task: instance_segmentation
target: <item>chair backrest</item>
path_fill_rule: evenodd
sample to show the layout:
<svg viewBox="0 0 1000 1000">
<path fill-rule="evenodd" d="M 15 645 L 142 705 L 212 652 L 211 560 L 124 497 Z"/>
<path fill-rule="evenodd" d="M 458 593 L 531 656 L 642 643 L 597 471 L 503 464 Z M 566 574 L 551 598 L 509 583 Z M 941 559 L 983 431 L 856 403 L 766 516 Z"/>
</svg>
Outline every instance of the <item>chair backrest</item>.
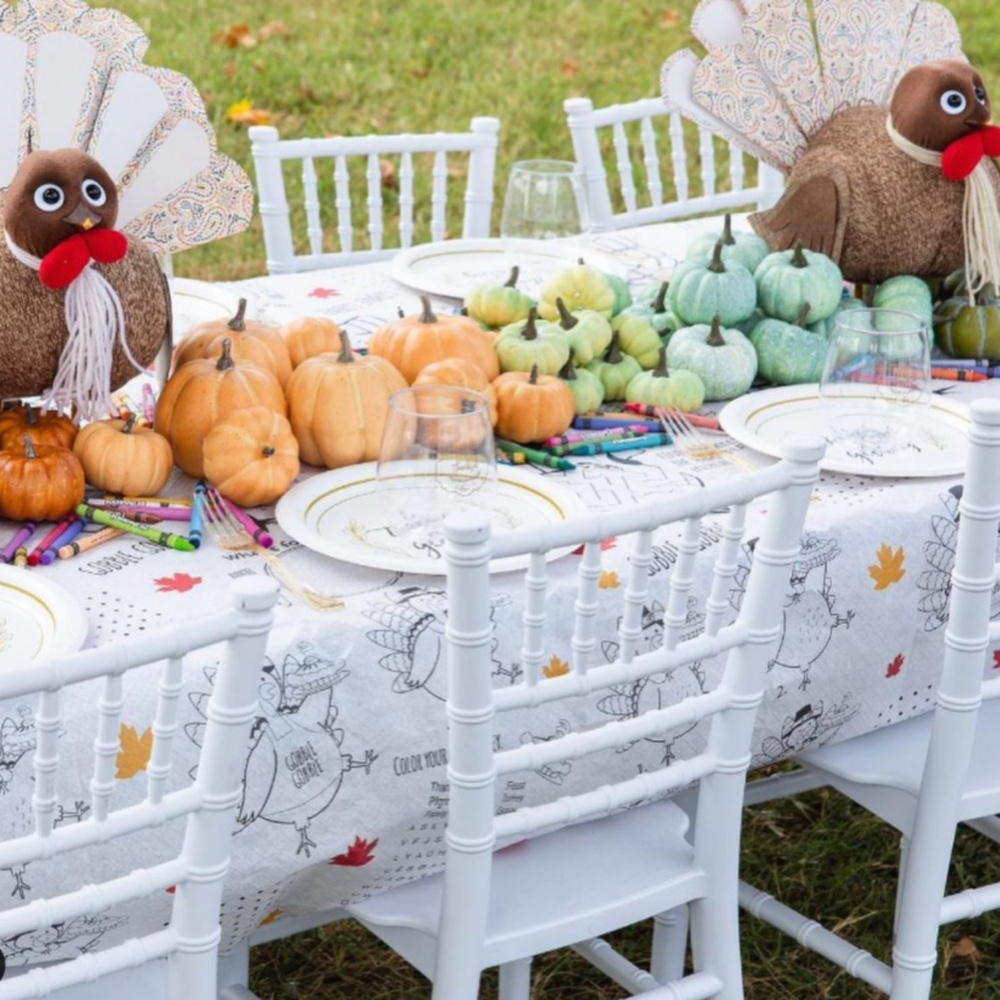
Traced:
<svg viewBox="0 0 1000 1000">
<path fill-rule="evenodd" d="M 442 980 L 473 962 L 483 942 L 493 852 L 496 841 L 532 835 L 571 822 L 600 818 L 615 810 L 701 782 L 695 844 L 697 866 L 706 872 L 714 905 L 735 909 L 739 821 L 754 718 L 762 695 L 768 657 L 779 635 L 783 602 L 824 445 L 813 438 L 786 446 L 784 461 L 764 470 L 676 498 L 491 539 L 488 524 L 478 517 L 455 518 L 446 526 L 449 767 L 450 794 L 444 898 L 434 985 L 442 996 L 472 995 L 442 988 Z M 718 688 L 661 709 L 512 749 L 493 752 L 494 713 L 538 706 L 631 682 L 728 652 L 724 676 Z M 701 754 L 596 790 L 494 815 L 495 778 L 620 747 L 713 716 L 707 749 Z M 489 560 L 529 553 L 521 651 L 524 682 L 494 691 L 492 682 Z M 582 544 L 571 646 L 571 670 L 562 676 L 543 677 L 547 597 L 546 552 L 552 549 Z M 603 539 L 634 535 L 619 627 L 620 650 L 613 663 L 593 666 Z M 663 647 L 638 654 L 644 606 L 649 606 L 653 531 L 668 524 L 683 525 L 665 602 Z M 730 508 L 714 569 L 702 634 L 681 641 L 695 578 L 702 517 L 721 508 Z M 749 502 L 769 493 L 768 514 L 738 618 L 724 625 Z"/>
<path fill-rule="evenodd" d="M 414 211 L 415 157 L 431 157 L 431 212 L 428 229 L 432 242 L 445 239 L 449 169 L 448 154 L 468 154 L 468 168 L 464 200 L 463 238 L 484 238 L 490 235 L 495 163 L 500 121 L 491 117 L 475 117 L 467 133 L 400 134 L 282 140 L 274 127 L 252 127 L 250 131 L 269 274 L 290 273 L 383 259 L 413 244 L 416 230 Z M 309 253 L 296 255 L 283 166 L 286 160 L 300 160 Z M 338 252 L 327 252 L 316 160 L 331 160 L 333 186 Z M 386 241 L 382 162 L 389 157 L 399 157 L 399 166 L 393 182 L 398 184 L 398 244 Z M 358 163 L 354 181 L 359 184 L 362 172 L 366 194 L 368 250 L 354 250 L 351 163 Z"/>
<path fill-rule="evenodd" d="M 256 715 L 258 684 L 277 594 L 273 580 L 247 577 L 232 584 L 233 604 L 225 610 L 97 648 L 0 672 L 0 700 L 38 693 L 37 744 L 34 756 L 33 833 L 0 842 L 0 868 L 10 868 L 101 845 L 185 816 L 187 822 L 181 855 L 162 863 L 124 873 L 119 877 L 0 911 L 0 939 L 36 931 L 175 887 L 170 924 L 164 929 L 126 943 L 0 982 L 0 1000 L 26 1000 L 114 973 L 156 958 L 170 957 L 168 1000 L 214 1000 L 223 882 L 227 869 L 250 727 Z M 76 825 L 56 826 L 56 784 L 59 768 L 60 696 L 64 688 L 102 679 L 96 710 L 97 724 L 90 816 Z M 123 675 L 137 667 L 163 661 L 144 802 L 111 811 L 123 707 Z M 168 793 L 185 654 L 221 642 L 227 643 L 206 714 L 207 722 L 196 779 Z"/>
<path fill-rule="evenodd" d="M 590 99 L 579 97 L 565 100 L 564 107 L 577 163 L 584 176 L 589 206 L 591 231 L 598 232 L 754 206 L 760 209 L 772 206 L 781 196 L 784 183 L 780 173 L 762 162 L 757 164 L 757 183 L 746 187 L 747 171 L 743 152 L 731 144 L 727 145 L 729 183 L 718 181 L 716 162 L 716 145 L 709 130 L 697 128 L 699 177 L 692 181 L 689 172 L 684 120 L 678 113 L 668 113 L 662 98 L 651 98 L 595 109 Z M 616 199 L 609 186 L 599 130 L 610 127 L 621 207 L 616 211 Z M 661 164 L 660 147 L 669 145 L 671 170 L 666 179 Z M 636 190 L 635 173 L 637 165 L 645 180 L 645 193 Z M 641 150 L 640 163 L 634 165 L 632 157 L 635 150 Z M 633 137 L 638 131 L 638 145 Z"/>
</svg>

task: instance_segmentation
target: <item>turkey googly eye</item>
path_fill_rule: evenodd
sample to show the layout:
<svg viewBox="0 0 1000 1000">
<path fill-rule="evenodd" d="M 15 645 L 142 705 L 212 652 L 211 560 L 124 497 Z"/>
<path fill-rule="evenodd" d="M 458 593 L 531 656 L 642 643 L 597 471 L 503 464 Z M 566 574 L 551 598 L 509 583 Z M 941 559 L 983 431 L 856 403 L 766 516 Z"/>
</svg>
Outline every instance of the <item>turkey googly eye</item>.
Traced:
<svg viewBox="0 0 1000 1000">
<path fill-rule="evenodd" d="M 107 201 L 107 194 L 103 186 L 95 180 L 88 179 L 83 182 L 81 189 L 86 200 L 94 207 L 101 207 L 105 205 Z"/>
<path fill-rule="evenodd" d="M 956 90 L 949 90 L 942 95 L 940 101 L 941 108 L 947 113 L 951 115 L 958 115 L 963 113 L 967 107 L 967 100 L 964 94 Z"/>
<path fill-rule="evenodd" d="M 975 95 L 980 104 L 986 104 L 988 99 L 986 91 L 981 86 L 976 86 L 974 90 Z"/>
<path fill-rule="evenodd" d="M 34 193 L 34 204 L 41 210 L 48 213 L 58 211 L 65 203 L 65 194 L 62 188 L 53 183 L 46 183 L 36 189 Z"/>
</svg>

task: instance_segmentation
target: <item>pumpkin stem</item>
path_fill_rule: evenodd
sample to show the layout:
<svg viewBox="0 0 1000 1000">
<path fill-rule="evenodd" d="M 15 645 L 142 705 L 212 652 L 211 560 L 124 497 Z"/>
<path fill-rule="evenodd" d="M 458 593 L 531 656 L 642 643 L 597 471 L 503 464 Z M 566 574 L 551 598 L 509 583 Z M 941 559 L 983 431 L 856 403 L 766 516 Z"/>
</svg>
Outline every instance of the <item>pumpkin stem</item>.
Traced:
<svg viewBox="0 0 1000 1000">
<path fill-rule="evenodd" d="M 32 440 L 30 436 L 25 435 L 24 439 L 25 451 L 25 457 L 28 459 L 34 459 L 38 457 Z"/>
<path fill-rule="evenodd" d="M 809 266 L 809 262 L 805 255 L 803 243 L 800 241 L 795 244 L 794 252 L 790 260 L 790 264 L 797 268 L 804 268 Z"/>
<path fill-rule="evenodd" d="M 561 297 L 556 297 L 556 305 L 560 315 L 560 324 L 562 328 L 567 331 L 571 330 L 579 323 L 579 319 L 573 316 L 571 312 L 567 309 L 563 300 Z"/>
<path fill-rule="evenodd" d="M 720 239 L 716 244 L 713 253 L 711 261 L 708 266 L 708 270 L 714 273 L 725 273 L 726 269 L 722 259 L 723 243 Z"/>
<path fill-rule="evenodd" d="M 519 275 L 519 266 L 514 265 L 508 278 L 503 287 L 515 288 Z"/>
<path fill-rule="evenodd" d="M 134 428 L 135 423 L 137 419 L 137 415 L 133 413 L 130 413 L 121 430 L 125 434 L 131 434 Z"/>
<path fill-rule="evenodd" d="M 341 346 L 341 351 L 337 359 L 339 363 L 354 363 L 354 358 L 353 352 L 348 335 L 346 330 L 340 329 L 339 335 Z"/>
<path fill-rule="evenodd" d="M 226 371 L 236 367 L 231 355 L 232 341 L 228 336 L 223 341 L 221 354 L 217 362 L 216 367 L 218 371 Z"/>
<path fill-rule="evenodd" d="M 606 363 L 614 365 L 621 362 L 623 356 L 620 347 L 620 342 L 619 331 L 614 331 L 611 342 L 605 354 L 604 359 Z"/>
<path fill-rule="evenodd" d="M 274 447 L 268 445 L 263 447 L 262 452 L 263 457 L 268 458 L 274 455 L 276 450 Z"/>
<path fill-rule="evenodd" d="M 537 364 L 533 364 L 530 373 L 529 372 L 528 384 L 535 385 L 538 383 L 538 379 L 539 373 Z"/>
<path fill-rule="evenodd" d="M 652 373 L 653 376 L 657 378 L 665 378 L 669 377 L 669 372 L 667 368 L 666 355 L 666 346 L 661 346 L 659 350 L 659 361 L 657 366 Z"/>
<path fill-rule="evenodd" d="M 459 311 L 459 315 L 466 317 L 470 315 L 467 307 L 463 306 Z"/>
<path fill-rule="evenodd" d="M 794 325 L 800 327 L 805 327 L 806 323 L 811 307 L 809 303 L 805 302 L 802 306 L 795 321 Z"/>
<path fill-rule="evenodd" d="M 736 244 L 736 241 L 732 233 L 731 222 L 731 213 L 726 213 L 724 217 L 724 223 L 721 241 L 725 246 L 732 246 Z"/>
<path fill-rule="evenodd" d="M 669 281 L 663 281 L 652 304 L 653 313 L 662 313 L 666 311 L 666 299 L 669 289 Z"/>
<path fill-rule="evenodd" d="M 709 335 L 704 343 L 708 346 L 715 347 L 725 346 L 726 342 L 721 333 L 721 327 L 720 318 L 717 313 L 713 318 Z"/>
<path fill-rule="evenodd" d="M 402 307 L 397 306 L 397 314 L 400 319 L 405 318 L 405 313 Z"/>
<path fill-rule="evenodd" d="M 538 338 L 538 334 L 536 325 L 537 311 L 536 307 L 531 307 L 525 324 L 521 331 L 521 339 L 528 341 L 532 341 Z"/>
<path fill-rule="evenodd" d="M 567 361 L 559 373 L 560 378 L 567 381 L 574 381 L 578 378 L 574 363 L 575 352 L 571 346 Z"/>
<path fill-rule="evenodd" d="M 38 422 L 38 413 L 29 405 L 26 409 L 26 413 L 25 422 L 27 426 L 35 426 Z"/>
<path fill-rule="evenodd" d="M 428 295 L 421 295 L 420 299 L 422 306 L 422 312 L 419 318 L 419 322 L 426 324 L 433 324 L 437 322 L 437 318 L 432 309 Z"/>
<path fill-rule="evenodd" d="M 239 300 L 238 310 L 235 315 L 227 324 L 229 329 L 235 332 L 244 332 L 246 328 L 245 321 L 245 315 L 247 307 L 247 301 L 244 297 Z"/>
</svg>

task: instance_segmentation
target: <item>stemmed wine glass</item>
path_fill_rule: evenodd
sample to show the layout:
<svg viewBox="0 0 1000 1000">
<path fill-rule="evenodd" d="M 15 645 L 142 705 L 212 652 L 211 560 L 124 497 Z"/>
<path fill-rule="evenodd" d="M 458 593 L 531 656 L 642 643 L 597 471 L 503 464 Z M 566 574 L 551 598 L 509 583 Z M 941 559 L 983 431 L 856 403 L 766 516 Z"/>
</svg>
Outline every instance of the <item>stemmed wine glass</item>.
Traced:
<svg viewBox="0 0 1000 1000">
<path fill-rule="evenodd" d="M 522 239 L 554 239 L 578 236 L 589 229 L 589 217 L 583 180 L 578 166 L 571 161 L 548 160 L 531 160 L 516 162 L 511 169 L 502 214 L 500 231 L 503 238 Z"/>
</svg>

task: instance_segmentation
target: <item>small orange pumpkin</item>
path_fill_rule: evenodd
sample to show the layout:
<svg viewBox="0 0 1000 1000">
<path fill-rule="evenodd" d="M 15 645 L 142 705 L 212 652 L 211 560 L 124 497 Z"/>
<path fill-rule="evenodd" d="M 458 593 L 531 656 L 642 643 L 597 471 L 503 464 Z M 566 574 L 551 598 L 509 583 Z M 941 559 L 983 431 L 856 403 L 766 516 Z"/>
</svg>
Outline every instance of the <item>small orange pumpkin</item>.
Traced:
<svg viewBox="0 0 1000 1000">
<path fill-rule="evenodd" d="M 413 387 L 424 385 L 449 385 L 482 393 L 488 399 L 491 422 L 495 427 L 497 420 L 497 405 L 495 389 L 480 368 L 473 363 L 460 358 L 454 358 L 433 363 L 422 370 L 413 383 Z"/>
<path fill-rule="evenodd" d="M 234 412 L 218 422 L 204 440 L 204 476 L 222 495 L 243 507 L 256 507 L 275 503 L 285 493 L 300 472 L 299 446 L 287 418 L 264 407 L 251 407 Z"/>
<path fill-rule="evenodd" d="M 26 435 L 20 447 L 0 451 L 0 516 L 17 521 L 58 521 L 74 511 L 77 505 L 83 502 L 85 490 L 84 470 L 71 449 L 48 445 L 36 444 Z"/>
<path fill-rule="evenodd" d="M 169 441 L 149 427 L 135 425 L 135 416 L 126 420 L 116 419 L 91 423 L 80 431 L 73 449 L 83 468 L 87 483 L 99 489 L 128 496 L 155 496 L 167 482 L 173 469 L 173 454 Z"/>
<path fill-rule="evenodd" d="M 336 355 L 327 353 L 305 360 L 294 372 L 288 386 L 291 425 L 299 444 L 302 459 L 309 464 L 334 468 L 377 459 L 379 452 L 391 394 L 407 387 L 404 377 L 384 358 L 371 355 L 364 357 L 354 355 L 346 332 L 341 331 L 341 352 Z"/>
<path fill-rule="evenodd" d="M 236 410 L 260 404 L 283 416 L 287 413 L 285 397 L 277 378 L 270 372 L 246 361 L 236 361 L 231 356 L 231 344 L 225 340 L 219 360 L 199 359 L 185 363 L 168 381 L 161 393 L 157 404 L 154 423 L 155 430 L 170 442 L 177 465 L 190 476 L 203 477 L 203 447 L 205 438 L 216 423 Z"/>
<path fill-rule="evenodd" d="M 499 374 L 499 364 L 493 346 L 493 335 L 467 316 L 455 315 L 436 316 L 426 295 L 421 297 L 422 313 L 404 317 L 381 326 L 373 335 L 368 346 L 369 354 L 385 358 L 399 371 L 410 385 L 428 364 L 458 357 L 478 366 L 491 382 Z"/>
<path fill-rule="evenodd" d="M 24 405 L 0 412 L 0 449 L 19 448 L 23 442 L 25 435 L 30 435 L 35 444 L 57 447 L 72 448 L 79 429 L 70 418 L 52 411 L 41 411 L 30 406 Z"/>
<path fill-rule="evenodd" d="M 245 320 L 246 299 L 240 299 L 238 311 L 230 321 L 209 321 L 194 327 L 175 350 L 173 365 L 174 373 L 189 361 L 205 358 L 216 359 L 221 355 L 223 340 L 231 340 L 231 354 L 234 360 L 248 361 L 273 373 L 284 389 L 292 371 L 292 364 L 286 343 L 277 325 Z"/>
<path fill-rule="evenodd" d="M 293 321 L 282 327 L 281 331 L 289 353 L 293 369 L 309 358 L 325 353 L 337 353 L 340 349 L 340 327 L 330 319 L 319 317 L 305 317 Z"/>
<path fill-rule="evenodd" d="M 537 366 L 533 366 L 530 373 L 520 372 L 507 372 L 494 381 L 498 408 L 497 434 L 502 438 L 522 444 L 541 441 L 565 433 L 575 416 L 575 402 L 571 391 L 559 378 L 538 374 Z"/>
</svg>

